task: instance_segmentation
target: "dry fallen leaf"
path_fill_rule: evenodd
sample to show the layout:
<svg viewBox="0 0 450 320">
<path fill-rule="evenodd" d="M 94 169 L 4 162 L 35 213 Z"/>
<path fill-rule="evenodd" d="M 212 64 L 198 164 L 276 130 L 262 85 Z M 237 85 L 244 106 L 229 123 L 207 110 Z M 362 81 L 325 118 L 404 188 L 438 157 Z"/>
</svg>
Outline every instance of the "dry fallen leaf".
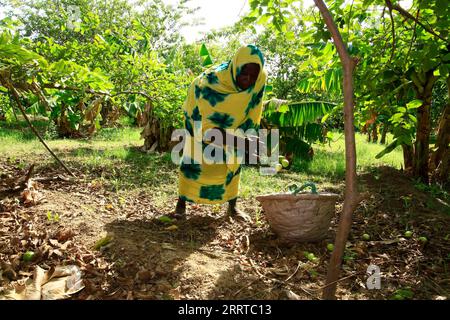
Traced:
<svg viewBox="0 0 450 320">
<path fill-rule="evenodd" d="M 288 290 L 285 291 L 285 292 L 287 296 L 288 299 L 291 300 L 301 300 L 301 297 L 293 292 L 294 291 Z"/>
<path fill-rule="evenodd" d="M 83 280 L 81 278 L 81 272 L 77 266 L 73 265 L 69 266 L 57 266 L 49 276 L 49 280 L 42 288 L 42 300 L 56 300 L 68 298 L 71 295 L 78 292 L 84 288 Z"/>
<path fill-rule="evenodd" d="M 60 245 L 58 241 L 59 240 L 53 239 L 49 239 L 49 241 L 51 245 L 59 247 Z"/>
<path fill-rule="evenodd" d="M 126 299 L 127 300 L 133 300 L 134 299 L 133 296 L 133 292 L 132 291 L 128 291 L 128 293 Z"/>
<path fill-rule="evenodd" d="M 43 196 L 39 191 L 38 193 L 38 183 L 30 179 L 27 183 L 27 187 L 22 191 L 21 196 L 25 205 L 35 205 L 39 203 L 44 197 Z"/>
<path fill-rule="evenodd" d="M 169 295 L 175 300 L 180 300 L 181 298 L 180 290 L 181 290 L 179 286 L 176 288 L 172 289 L 169 291 Z"/>
<path fill-rule="evenodd" d="M 19 284 L 15 286 L 14 290 L 7 291 L 3 296 L 0 296 L 0 299 L 9 300 L 41 300 L 41 288 L 42 284 L 46 281 L 46 271 L 38 266 L 36 266 L 33 277 L 33 279 L 27 278 L 24 284 Z"/>
<path fill-rule="evenodd" d="M 11 265 L 5 262 L 1 261 L 0 262 L 0 280 L 2 276 L 3 277 L 4 277 L 12 281 L 12 280 L 16 280 L 17 276 L 16 272 L 14 270 Z"/>
<path fill-rule="evenodd" d="M 33 279 L 27 278 L 24 284 L 16 285 L 14 289 L 7 292 L 0 296 L 0 300 L 55 300 L 68 298 L 71 295 L 83 289 L 84 285 L 81 276 L 81 272 L 78 267 L 74 265 L 68 266 L 58 266 L 49 270 L 45 270 L 36 265 L 36 267 L 33 275 Z"/>
<path fill-rule="evenodd" d="M 64 228 L 65 229 L 60 229 L 54 234 L 54 238 L 60 242 L 61 243 L 63 243 L 72 238 L 75 236 L 75 232 L 73 230 Z"/>
</svg>

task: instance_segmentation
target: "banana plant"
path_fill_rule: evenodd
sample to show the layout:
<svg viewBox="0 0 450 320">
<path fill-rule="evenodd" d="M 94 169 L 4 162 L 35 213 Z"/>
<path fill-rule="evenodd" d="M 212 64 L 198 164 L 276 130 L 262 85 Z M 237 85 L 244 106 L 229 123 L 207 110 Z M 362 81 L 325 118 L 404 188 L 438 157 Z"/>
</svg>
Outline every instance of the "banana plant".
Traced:
<svg viewBox="0 0 450 320">
<path fill-rule="evenodd" d="M 264 102 L 263 121 L 263 126 L 270 128 L 278 128 L 280 135 L 280 152 L 287 154 L 292 154 L 295 156 L 304 157 L 310 153 L 312 143 L 317 142 L 324 142 L 327 138 L 326 129 L 322 121 L 338 104 L 322 101 L 307 101 L 295 102 L 273 98 Z"/>
</svg>

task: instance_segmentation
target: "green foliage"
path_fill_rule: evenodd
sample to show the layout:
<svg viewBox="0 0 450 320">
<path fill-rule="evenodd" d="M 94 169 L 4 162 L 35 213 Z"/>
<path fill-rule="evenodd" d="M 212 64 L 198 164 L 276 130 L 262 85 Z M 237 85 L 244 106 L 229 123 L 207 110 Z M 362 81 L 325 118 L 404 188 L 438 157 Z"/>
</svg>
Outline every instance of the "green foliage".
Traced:
<svg viewBox="0 0 450 320">
<path fill-rule="evenodd" d="M 427 79 L 437 78 L 440 94 L 433 93 L 432 114 L 432 125 L 436 127 L 445 103 L 444 81 L 448 78 L 450 67 L 450 43 L 448 39 L 450 27 L 450 8 L 444 1 L 425 1 L 413 0 L 405 15 L 398 6 L 405 5 L 401 2 L 393 1 L 392 7 L 387 6 L 387 2 L 383 0 L 347 1 L 340 0 L 327 3 L 329 9 L 344 40 L 347 44 L 348 52 L 359 60 L 354 77 L 356 109 L 355 117 L 357 126 L 364 132 L 376 132 L 379 127 L 392 133 L 396 139 L 377 157 L 384 156 L 398 146 L 412 145 L 416 141 L 417 116 L 419 104 L 418 98 L 424 94 Z M 292 32 L 297 40 L 288 46 L 294 49 L 297 55 L 290 67 L 305 75 L 297 83 L 297 92 L 305 94 L 328 94 L 327 99 L 312 98 L 315 100 L 325 100 L 340 103 L 342 76 L 341 66 L 329 33 L 317 11 L 298 8 L 295 4 L 301 1 L 274 1 L 254 0 L 250 2 L 252 11 L 245 20 L 249 23 L 257 22 L 266 26 L 267 30 L 275 31 L 276 37 L 282 39 L 283 35 Z M 298 28 L 293 31 L 291 22 L 301 15 L 301 22 L 297 22 Z M 333 118 L 333 127 L 338 127 Z M 288 60 L 290 50 L 286 49 Z M 290 37 L 283 38 L 288 42 Z"/>
<path fill-rule="evenodd" d="M 290 0 L 275 0 L 271 1 L 263 0 L 251 0 L 249 4 L 250 4 L 251 11 L 247 18 L 246 17 L 246 22 L 251 23 L 256 22 L 263 25 L 270 25 L 274 27 L 278 32 L 286 32 L 287 30 L 286 23 L 289 19 L 290 13 L 288 9 L 291 4 L 296 1 Z"/>
<path fill-rule="evenodd" d="M 47 211 L 46 216 L 48 221 L 51 222 L 58 222 L 60 221 L 60 217 L 58 213 L 51 214 L 53 213 L 51 211 Z"/>
<path fill-rule="evenodd" d="M 158 218 L 159 221 L 165 224 L 171 224 L 173 223 L 173 219 L 169 218 L 171 217 L 164 216 L 162 216 Z"/>
<path fill-rule="evenodd" d="M 11 18 L 1 22 L 0 44 L 1 66 L 11 69 L 11 81 L 32 84 L 39 88 L 46 88 L 45 99 L 37 90 L 27 91 L 17 87 L 26 98 L 22 103 L 33 113 L 48 116 L 57 123 L 60 134 L 79 134 L 88 129 L 90 134 L 108 121 L 112 114 L 126 113 L 138 122 L 150 100 L 152 104 L 152 117 L 157 118 L 162 128 L 181 126 L 181 114 L 180 107 L 193 74 L 188 71 L 196 68 L 196 61 L 184 60 L 184 51 L 196 52 L 195 46 L 182 46 L 183 52 L 178 46 L 183 43 L 179 31 L 182 16 L 194 12 L 182 3 L 176 6 L 165 5 L 160 0 L 139 1 L 142 10 L 137 11 L 125 0 L 116 0 L 106 3 L 90 0 L 81 0 L 75 3 L 81 14 L 73 26 L 68 25 L 71 4 L 64 1 L 35 0 L 12 2 L 12 8 L 20 6 L 20 10 L 10 11 Z M 19 36 L 16 19 L 23 22 Z"/>
<path fill-rule="evenodd" d="M 413 290 L 412 292 L 410 288 L 405 288 L 403 289 L 397 289 L 394 293 L 390 298 L 392 300 L 403 300 L 412 299 L 414 296 Z"/>
<path fill-rule="evenodd" d="M 412 145 L 413 137 L 414 137 L 417 120 L 415 116 L 416 109 L 422 105 L 422 101 L 416 99 L 409 102 L 404 106 L 395 106 L 395 112 L 389 120 L 389 121 L 393 126 L 393 133 L 395 140 L 384 149 L 383 151 L 376 155 L 377 160 L 378 159 L 387 154 L 391 152 L 398 146 L 403 144 L 408 145 Z"/>
<path fill-rule="evenodd" d="M 328 113 L 334 108 L 336 107 L 336 104 L 327 102 L 316 101 L 294 102 L 290 102 L 277 99 L 267 100 L 264 112 L 264 116 L 272 123 L 280 126 L 281 127 L 298 127 L 309 123 L 313 123 L 317 121 L 317 119 L 322 117 Z"/>
<path fill-rule="evenodd" d="M 200 51 L 200 55 L 203 61 L 202 66 L 204 67 L 208 67 L 212 65 L 213 64 L 212 59 L 208 50 L 205 44 L 203 43 L 201 46 Z"/>
<path fill-rule="evenodd" d="M 342 91 L 342 68 L 331 68 L 322 72 L 315 72 L 313 77 L 305 78 L 298 83 L 298 88 L 300 92 L 310 92 L 314 90 L 326 92 L 332 92 L 336 93 Z"/>
<path fill-rule="evenodd" d="M 106 236 L 100 239 L 95 243 L 94 248 L 94 249 L 99 250 L 103 247 L 107 246 L 113 239 L 114 238 L 110 235 L 106 235 Z"/>
<path fill-rule="evenodd" d="M 250 0 L 250 13 L 235 25 L 208 33 L 199 44 L 185 44 L 179 31 L 193 10 L 187 8 L 185 1 L 173 7 L 160 0 L 137 1 L 115 0 L 106 2 L 90 0 L 76 0 L 81 16 L 68 26 L 72 1 L 28 0 L 11 1 L 6 15 L 11 17 L 0 21 L 0 69 L 16 86 L 28 114 L 48 117 L 59 134 L 76 136 L 91 135 L 102 126 L 114 126 L 124 116 L 131 120 L 126 125 L 142 124 L 143 114 L 150 110 L 150 118 L 156 119 L 162 133 L 183 125 L 181 107 L 191 80 L 215 61 L 227 61 L 242 43 L 255 43 L 263 50 L 269 75 L 265 95 L 267 101 L 262 121 L 281 129 L 282 150 L 304 155 L 310 151 L 312 143 L 330 141 L 330 130 L 343 128 L 342 67 L 330 34 L 316 8 L 306 8 L 297 0 L 282 1 Z M 443 109 L 448 101 L 447 80 L 450 68 L 449 33 L 449 8 L 444 1 L 413 1 L 407 10 L 417 21 L 404 17 L 396 10 L 390 11 L 384 0 L 345 1 L 326 2 L 351 55 L 359 60 L 354 76 L 355 98 L 355 125 L 362 133 L 386 128 L 393 139 L 384 151 L 377 147 L 377 158 L 391 159 L 400 146 L 415 144 L 417 129 L 417 114 L 425 79 L 431 75 L 437 79 L 432 99 L 432 132 L 436 128 Z M 0 118 L 6 121 L 14 120 L 15 103 L 11 103 L 5 87 L 0 86 Z M 404 4 L 393 1 L 394 6 Z"/>
<path fill-rule="evenodd" d="M 304 255 L 308 260 L 309 261 L 315 263 L 319 261 L 319 259 L 314 255 L 315 254 L 310 252 L 304 251 Z"/>
<path fill-rule="evenodd" d="M 270 126 L 276 126 L 280 131 L 280 139 L 282 140 L 281 151 L 284 153 L 291 152 L 298 156 L 305 156 L 310 149 L 310 144 L 317 141 L 324 142 L 326 138 L 323 127 L 320 123 L 321 118 L 335 108 L 335 104 L 326 102 L 312 101 L 314 102 L 290 102 L 285 100 L 275 99 L 267 100 L 263 114 Z"/>
<path fill-rule="evenodd" d="M 23 261 L 28 262 L 32 262 L 36 255 L 33 251 L 28 251 L 24 253 L 22 257 Z"/>
</svg>

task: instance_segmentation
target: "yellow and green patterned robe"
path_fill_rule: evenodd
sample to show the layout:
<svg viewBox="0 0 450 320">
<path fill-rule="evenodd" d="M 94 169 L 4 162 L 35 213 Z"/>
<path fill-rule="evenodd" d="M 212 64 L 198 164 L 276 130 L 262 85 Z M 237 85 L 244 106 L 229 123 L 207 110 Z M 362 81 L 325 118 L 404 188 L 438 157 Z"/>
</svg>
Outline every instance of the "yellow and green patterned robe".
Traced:
<svg viewBox="0 0 450 320">
<path fill-rule="evenodd" d="M 267 74 L 264 68 L 264 59 L 260 50 L 255 45 L 249 45 L 240 48 L 231 61 L 209 69 L 193 81 L 189 89 L 188 96 L 183 106 L 185 118 L 185 128 L 190 134 L 185 141 L 183 159 L 180 166 L 179 179 L 179 196 L 184 200 L 197 203 L 212 204 L 222 203 L 237 198 L 238 192 L 241 166 L 236 159 L 236 153 L 231 147 L 225 147 L 225 152 L 236 160 L 232 164 L 222 163 L 207 164 L 201 160 L 205 144 L 201 139 L 204 132 L 211 128 L 234 129 L 240 128 L 244 131 L 259 128 L 262 111 L 262 100 Z M 237 86 L 236 78 L 244 64 L 255 63 L 260 64 L 260 72 L 255 85 L 244 91 Z M 201 121 L 202 132 L 197 135 L 195 121 Z M 194 152 L 193 146 L 195 142 L 201 145 L 200 152 Z"/>
</svg>

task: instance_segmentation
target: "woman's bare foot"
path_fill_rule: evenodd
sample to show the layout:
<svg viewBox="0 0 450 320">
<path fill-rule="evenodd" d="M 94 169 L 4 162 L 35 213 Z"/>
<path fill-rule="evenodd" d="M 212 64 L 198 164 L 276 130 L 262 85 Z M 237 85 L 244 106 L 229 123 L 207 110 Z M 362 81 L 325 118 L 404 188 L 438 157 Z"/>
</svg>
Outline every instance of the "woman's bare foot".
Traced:
<svg viewBox="0 0 450 320">
<path fill-rule="evenodd" d="M 237 218 L 242 220 L 246 222 L 250 222 L 252 221 L 250 216 L 246 213 L 237 207 L 236 203 L 237 201 L 237 199 L 232 199 L 234 200 L 230 200 L 229 203 L 227 212 L 228 216 L 232 217 L 233 218 Z"/>
</svg>

